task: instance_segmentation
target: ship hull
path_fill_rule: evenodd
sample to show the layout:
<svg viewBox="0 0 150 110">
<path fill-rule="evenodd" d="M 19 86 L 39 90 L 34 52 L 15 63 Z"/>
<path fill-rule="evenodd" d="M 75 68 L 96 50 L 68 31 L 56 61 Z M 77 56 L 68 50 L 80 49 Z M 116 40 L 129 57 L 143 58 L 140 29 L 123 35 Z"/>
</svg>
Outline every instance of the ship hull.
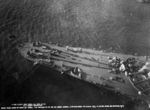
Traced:
<svg viewBox="0 0 150 110">
<path fill-rule="evenodd" d="M 126 55 L 128 54 L 119 53 L 105 52 L 97 50 L 76 47 L 60 46 L 52 44 L 44 43 L 40 44 L 40 46 L 34 46 L 33 43 L 26 43 L 21 46 L 18 46 L 18 48 L 22 56 L 23 56 L 27 59 L 34 62 L 34 64 L 44 65 L 50 68 L 58 71 L 62 74 L 66 74 L 73 77 L 93 84 L 99 87 L 103 87 L 110 90 L 115 91 L 116 91 L 133 99 L 139 100 L 140 102 L 145 103 L 150 100 L 149 94 L 139 94 L 140 89 L 137 86 L 132 80 L 132 77 L 125 74 L 125 72 L 118 72 L 118 73 L 110 71 L 112 69 L 109 65 L 108 57 L 114 57 L 116 56 L 123 60 L 128 60 L 126 59 L 131 58 L 138 59 L 138 62 L 143 63 L 150 60 L 142 56 Z M 34 50 L 33 54 L 27 54 L 32 50 Z"/>
</svg>

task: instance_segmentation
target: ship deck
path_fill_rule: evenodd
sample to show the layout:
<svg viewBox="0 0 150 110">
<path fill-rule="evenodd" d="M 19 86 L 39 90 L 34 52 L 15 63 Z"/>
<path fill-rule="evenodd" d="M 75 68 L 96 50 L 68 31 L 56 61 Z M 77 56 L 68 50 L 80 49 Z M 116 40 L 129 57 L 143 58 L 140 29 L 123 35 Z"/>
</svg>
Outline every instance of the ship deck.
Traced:
<svg viewBox="0 0 150 110">
<path fill-rule="evenodd" d="M 121 92 L 122 94 L 126 94 L 131 97 L 134 98 L 136 98 L 144 100 L 149 100 L 149 98 L 148 96 L 144 94 L 140 95 L 138 94 L 139 90 L 138 89 L 132 82 L 129 77 L 126 76 L 124 72 L 117 74 L 112 73 L 108 72 L 110 68 L 108 65 L 108 57 L 114 57 L 116 56 L 122 59 L 122 60 L 126 60 L 128 58 L 135 57 L 133 58 L 138 58 L 140 62 L 145 62 L 146 60 L 146 58 L 142 56 L 138 56 L 123 54 L 109 52 L 109 53 L 91 49 L 82 48 L 82 51 L 77 51 L 73 50 L 76 48 L 72 47 L 68 47 L 68 50 L 66 50 L 66 46 L 59 46 L 51 44 L 44 43 L 43 42 L 41 47 L 36 47 L 31 43 L 25 43 L 23 47 L 19 47 L 19 50 L 24 57 L 34 62 L 38 62 L 42 59 L 43 64 L 53 69 L 55 69 L 61 72 L 63 71 L 64 73 L 82 80 L 95 84 L 100 87 L 102 85 L 111 90 L 113 90 Z M 35 49 L 40 51 L 40 52 L 44 54 L 36 58 L 29 57 L 26 53 L 32 49 Z M 82 71 L 82 77 L 79 77 L 71 74 L 70 70 L 77 67 L 79 67 Z M 120 77 L 125 81 L 123 82 L 109 79 L 112 77 Z M 55 50 L 59 51 L 57 53 L 53 54 L 52 53 L 53 51 L 57 51 Z M 53 61 L 54 63 L 52 66 L 49 61 Z M 44 48 L 42 47 L 43 45 L 44 47 Z M 149 59 L 147 60 L 148 62 L 149 60 Z"/>
</svg>

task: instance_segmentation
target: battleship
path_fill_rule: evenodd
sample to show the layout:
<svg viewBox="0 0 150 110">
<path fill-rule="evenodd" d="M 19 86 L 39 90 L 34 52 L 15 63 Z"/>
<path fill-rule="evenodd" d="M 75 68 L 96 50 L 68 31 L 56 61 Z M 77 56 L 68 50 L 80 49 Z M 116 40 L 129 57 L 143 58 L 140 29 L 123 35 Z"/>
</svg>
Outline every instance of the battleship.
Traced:
<svg viewBox="0 0 150 110">
<path fill-rule="evenodd" d="M 70 76 L 87 82 L 95 85 L 101 88 L 105 88 L 111 91 L 117 92 L 118 93 L 136 102 L 149 105 L 150 97 L 150 73 L 149 75 L 150 60 L 148 56 L 143 56 L 133 55 L 108 51 L 100 50 L 86 48 L 67 46 L 65 46 L 64 45 L 49 43 L 33 42 L 31 43 L 23 43 L 18 45 L 17 47 L 21 55 L 25 58 L 33 62 L 33 66 L 39 65 L 43 65 L 48 67 L 49 68 L 59 71 L 61 75 L 65 74 Z"/>
</svg>

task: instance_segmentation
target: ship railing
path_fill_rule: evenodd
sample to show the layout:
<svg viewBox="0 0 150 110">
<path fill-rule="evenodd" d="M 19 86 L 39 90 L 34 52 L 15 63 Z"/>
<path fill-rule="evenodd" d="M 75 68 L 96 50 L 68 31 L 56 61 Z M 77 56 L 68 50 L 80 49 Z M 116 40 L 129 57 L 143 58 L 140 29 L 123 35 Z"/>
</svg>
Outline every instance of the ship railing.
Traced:
<svg viewBox="0 0 150 110">
<path fill-rule="evenodd" d="M 146 79 L 140 81 L 136 81 L 132 83 L 137 84 L 145 82 L 150 81 L 150 78 Z"/>
</svg>

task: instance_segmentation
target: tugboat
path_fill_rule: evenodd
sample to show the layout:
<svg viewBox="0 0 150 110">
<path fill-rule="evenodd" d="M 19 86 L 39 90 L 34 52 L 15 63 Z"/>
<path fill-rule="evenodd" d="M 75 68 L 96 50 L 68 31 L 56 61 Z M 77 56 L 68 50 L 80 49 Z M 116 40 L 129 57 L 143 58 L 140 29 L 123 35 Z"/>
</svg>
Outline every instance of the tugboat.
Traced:
<svg viewBox="0 0 150 110">
<path fill-rule="evenodd" d="M 143 56 L 131 55 L 122 53 L 118 53 L 101 51 L 95 49 L 91 49 L 76 47 L 57 45 L 50 43 L 32 42 L 34 43 L 26 43 L 18 45 L 17 47 L 21 55 L 35 64 L 33 65 L 38 65 L 38 64 L 47 66 L 58 71 L 62 74 L 66 74 L 79 79 L 93 84 L 98 86 L 99 88 L 103 87 L 109 90 L 117 92 L 133 100 L 135 100 L 141 103 L 149 104 L 150 98 L 150 60 L 148 56 Z"/>
</svg>

